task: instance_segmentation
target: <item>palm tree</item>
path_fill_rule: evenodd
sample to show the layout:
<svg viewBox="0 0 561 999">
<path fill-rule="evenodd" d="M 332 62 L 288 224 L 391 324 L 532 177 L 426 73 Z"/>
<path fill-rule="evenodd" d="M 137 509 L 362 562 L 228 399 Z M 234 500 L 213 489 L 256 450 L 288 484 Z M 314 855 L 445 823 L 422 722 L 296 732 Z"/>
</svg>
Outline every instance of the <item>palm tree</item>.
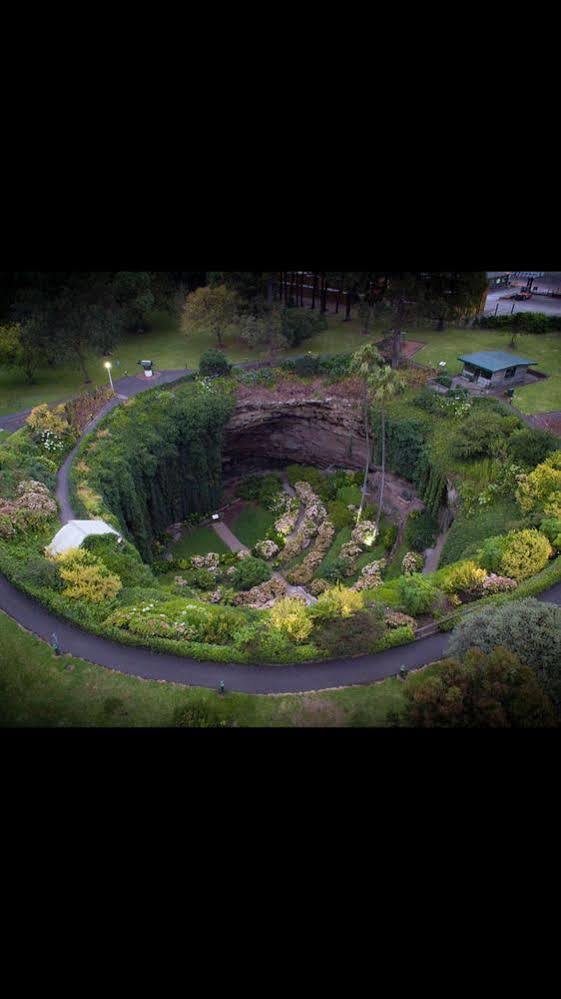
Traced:
<svg viewBox="0 0 561 999">
<path fill-rule="evenodd" d="M 354 353 L 350 369 L 361 378 L 363 383 L 363 402 L 366 443 L 366 461 L 361 500 L 357 518 L 357 524 L 360 522 L 364 506 L 367 483 L 371 460 L 369 397 L 371 383 L 380 369 L 383 359 L 376 347 L 371 344 L 366 344 Z"/>
<path fill-rule="evenodd" d="M 379 499 L 376 521 L 376 535 L 378 535 L 381 516 L 385 482 L 386 436 L 386 409 L 389 402 L 404 390 L 405 385 L 402 378 L 397 371 L 388 365 L 372 373 L 368 381 L 368 385 L 371 401 L 380 408 L 382 420 L 381 433 L 382 452 L 381 459 L 381 479 Z"/>
</svg>

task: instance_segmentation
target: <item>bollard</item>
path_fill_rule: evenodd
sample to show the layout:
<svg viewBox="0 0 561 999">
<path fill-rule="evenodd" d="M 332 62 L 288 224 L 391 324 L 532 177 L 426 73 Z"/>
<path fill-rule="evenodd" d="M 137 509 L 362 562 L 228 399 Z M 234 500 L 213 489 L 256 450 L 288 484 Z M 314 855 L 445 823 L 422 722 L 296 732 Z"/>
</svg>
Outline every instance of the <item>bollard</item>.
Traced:
<svg viewBox="0 0 561 999">
<path fill-rule="evenodd" d="M 222 679 L 219 684 L 219 688 L 218 689 L 220 694 L 223 695 L 225 690 L 225 687 L 224 682 Z"/>
<path fill-rule="evenodd" d="M 55 633 L 52 633 L 51 645 L 54 651 L 55 655 L 59 655 L 61 654 L 60 647 L 58 641 L 58 639 Z"/>
<path fill-rule="evenodd" d="M 400 667 L 399 674 L 401 678 L 401 679 L 405 679 L 407 677 L 408 673 L 408 672 L 407 668 L 403 665 Z"/>
</svg>

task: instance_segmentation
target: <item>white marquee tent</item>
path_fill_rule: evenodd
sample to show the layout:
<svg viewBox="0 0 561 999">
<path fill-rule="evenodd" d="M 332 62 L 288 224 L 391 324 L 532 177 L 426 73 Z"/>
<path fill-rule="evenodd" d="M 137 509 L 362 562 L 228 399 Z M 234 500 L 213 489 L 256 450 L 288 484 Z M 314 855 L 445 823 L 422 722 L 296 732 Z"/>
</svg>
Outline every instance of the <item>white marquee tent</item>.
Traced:
<svg viewBox="0 0 561 999">
<path fill-rule="evenodd" d="M 59 530 L 46 550 L 52 556 L 59 554 L 73 548 L 78 548 L 82 543 L 86 537 L 93 535 L 102 535 L 110 533 L 120 536 L 116 530 L 102 520 L 71 520 Z"/>
</svg>

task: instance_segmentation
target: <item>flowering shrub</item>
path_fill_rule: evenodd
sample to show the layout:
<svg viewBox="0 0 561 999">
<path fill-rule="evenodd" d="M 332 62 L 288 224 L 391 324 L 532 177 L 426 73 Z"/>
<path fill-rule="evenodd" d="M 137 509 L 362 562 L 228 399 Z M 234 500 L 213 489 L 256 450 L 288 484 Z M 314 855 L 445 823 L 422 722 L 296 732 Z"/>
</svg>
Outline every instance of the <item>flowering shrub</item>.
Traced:
<svg viewBox="0 0 561 999">
<path fill-rule="evenodd" d="M 218 553 L 210 552 L 205 555 L 196 555 L 191 557 L 189 561 L 191 565 L 194 569 L 202 569 L 206 570 L 210 573 L 214 573 L 218 571 L 220 561 L 220 557 Z"/>
<path fill-rule="evenodd" d="M 0 497 L 0 537 L 11 538 L 21 531 L 32 530 L 40 526 L 57 513 L 57 505 L 46 486 L 34 480 L 23 480 L 18 487 L 18 495 L 16 499 L 7 499 Z"/>
<path fill-rule="evenodd" d="M 293 641 L 302 642 L 308 637 L 313 627 L 313 623 L 307 613 L 305 605 L 302 601 L 290 597 L 279 600 L 271 610 L 270 617 L 272 627 L 286 633 Z"/>
<path fill-rule="evenodd" d="M 526 513 L 543 511 L 546 517 L 553 518 L 561 517 L 561 451 L 556 451 L 529 474 L 520 477 L 516 498 L 523 512 Z"/>
<path fill-rule="evenodd" d="M 337 585 L 319 595 L 320 596 L 312 611 L 313 617 L 329 620 L 341 617 L 347 619 L 364 607 L 364 599 L 362 594 L 341 585 Z"/>
<path fill-rule="evenodd" d="M 517 586 L 517 584 L 515 580 L 492 573 L 486 577 L 481 587 L 482 593 L 486 595 L 515 590 Z"/>
<path fill-rule="evenodd" d="M 156 605 L 152 604 L 118 609 L 108 617 L 105 623 L 143 637 L 160 637 L 222 645 L 232 641 L 239 623 L 239 616 L 234 609 L 176 599 Z"/>
<path fill-rule="evenodd" d="M 235 604 L 257 609 L 266 609 L 273 606 L 279 598 L 285 596 L 288 588 L 286 581 L 280 577 L 272 577 L 271 579 L 247 591 L 236 593 L 234 600 Z"/>
<path fill-rule="evenodd" d="M 553 549 L 545 535 L 536 530 L 510 531 L 507 535 L 488 539 L 484 543 L 479 554 L 479 562 L 483 567 L 492 572 L 500 572 L 506 576 L 519 582 L 541 571 L 547 563 L 553 553 Z"/>
<path fill-rule="evenodd" d="M 415 619 L 405 614 L 388 608 L 385 613 L 385 622 L 388 628 L 393 629 L 405 627 L 415 628 L 416 624 Z"/>
<path fill-rule="evenodd" d="M 286 575 L 289 581 L 295 585 L 304 585 L 311 581 L 315 572 L 323 560 L 332 543 L 335 532 L 334 528 L 330 521 L 326 519 L 319 527 L 312 551 L 310 553 L 299 566 Z"/>
<path fill-rule="evenodd" d="M 33 430 L 39 433 L 43 433 L 48 432 L 60 438 L 69 431 L 70 427 L 66 413 L 66 409 L 64 404 L 51 408 L 46 403 L 33 408 L 26 420 L 26 424 Z"/>
<path fill-rule="evenodd" d="M 266 539 L 256 543 L 253 550 L 254 555 L 266 561 L 268 561 L 278 554 L 280 550 L 279 546 L 273 540 Z"/>
<path fill-rule="evenodd" d="M 404 557 L 402 561 L 402 571 L 404 575 L 411 575 L 421 571 L 424 565 L 424 559 L 421 554 L 414 552 L 408 552 Z"/>
<path fill-rule="evenodd" d="M 60 579 L 66 584 L 62 592 L 63 596 L 73 599 L 82 599 L 92 603 L 99 603 L 113 599 L 122 588 L 122 583 L 118 576 L 112 574 L 97 557 L 83 549 L 68 549 L 70 550 L 56 556 L 54 560 L 58 567 Z"/>
<path fill-rule="evenodd" d="M 444 578 L 440 584 L 445 593 L 461 593 L 476 594 L 481 592 L 484 583 L 487 576 L 485 570 L 479 567 L 476 562 L 469 560 L 465 560 L 454 564 L 447 569 Z"/>
<path fill-rule="evenodd" d="M 364 548 L 368 548 L 372 546 L 377 536 L 377 532 L 375 524 L 367 520 L 362 520 L 352 532 L 352 541 L 356 544 Z"/>
<path fill-rule="evenodd" d="M 353 585 L 352 589 L 356 591 L 360 591 L 368 589 L 374 589 L 382 584 L 381 571 L 386 566 L 386 561 L 383 559 L 369 563 L 363 568 L 359 580 Z"/>
</svg>

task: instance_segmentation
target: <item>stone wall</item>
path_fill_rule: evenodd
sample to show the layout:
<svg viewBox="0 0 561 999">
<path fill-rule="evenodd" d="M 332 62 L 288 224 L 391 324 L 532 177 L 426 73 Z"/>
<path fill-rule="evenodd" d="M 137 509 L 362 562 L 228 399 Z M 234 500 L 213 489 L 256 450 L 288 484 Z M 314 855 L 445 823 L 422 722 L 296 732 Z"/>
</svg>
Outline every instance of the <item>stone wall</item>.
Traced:
<svg viewBox="0 0 561 999">
<path fill-rule="evenodd" d="M 278 464 L 302 463 L 324 468 L 330 467 L 363 469 L 366 458 L 366 447 L 363 418 L 356 402 L 337 397 L 326 397 L 322 399 L 317 397 L 277 400 L 239 401 L 234 414 L 226 428 L 223 452 L 223 469 L 226 479 L 244 470 Z"/>
</svg>

